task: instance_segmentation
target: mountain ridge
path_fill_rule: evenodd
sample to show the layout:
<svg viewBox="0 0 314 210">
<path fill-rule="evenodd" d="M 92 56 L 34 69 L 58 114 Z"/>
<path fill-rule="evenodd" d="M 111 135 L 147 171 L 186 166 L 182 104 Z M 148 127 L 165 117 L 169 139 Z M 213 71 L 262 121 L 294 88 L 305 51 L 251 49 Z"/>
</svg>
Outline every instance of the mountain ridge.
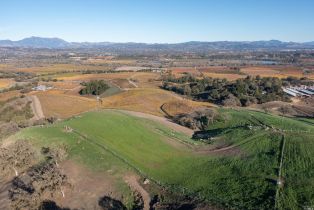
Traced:
<svg viewBox="0 0 314 210">
<path fill-rule="evenodd" d="M 273 49 L 314 49 L 314 41 L 310 42 L 285 42 L 278 40 L 271 40 L 249 41 L 213 41 L 209 42 L 205 41 L 193 41 L 178 43 L 151 43 L 129 42 L 69 42 L 59 38 L 49 38 L 32 36 L 32 37 L 25 38 L 17 41 L 12 41 L 8 39 L 4 40 L 0 40 L 0 47 L 11 47 L 34 48 L 63 49 L 64 48 L 112 48 L 116 49 L 127 48 L 145 49 L 166 50 L 186 50 L 184 51 L 193 50 L 197 50 L 198 47 L 204 50 L 240 50 Z"/>
</svg>

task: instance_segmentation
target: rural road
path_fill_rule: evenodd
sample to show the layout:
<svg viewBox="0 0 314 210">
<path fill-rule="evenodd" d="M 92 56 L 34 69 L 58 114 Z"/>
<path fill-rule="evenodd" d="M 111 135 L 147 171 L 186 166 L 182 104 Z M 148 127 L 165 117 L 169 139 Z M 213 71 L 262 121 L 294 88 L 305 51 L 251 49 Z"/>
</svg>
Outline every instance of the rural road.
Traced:
<svg viewBox="0 0 314 210">
<path fill-rule="evenodd" d="M 33 119 L 37 120 L 41 119 L 45 117 L 43 113 L 42 107 L 40 102 L 37 96 L 33 95 L 29 95 L 31 96 L 28 96 L 28 100 L 29 98 L 32 102 L 31 107 L 33 111 L 34 115 Z"/>
</svg>

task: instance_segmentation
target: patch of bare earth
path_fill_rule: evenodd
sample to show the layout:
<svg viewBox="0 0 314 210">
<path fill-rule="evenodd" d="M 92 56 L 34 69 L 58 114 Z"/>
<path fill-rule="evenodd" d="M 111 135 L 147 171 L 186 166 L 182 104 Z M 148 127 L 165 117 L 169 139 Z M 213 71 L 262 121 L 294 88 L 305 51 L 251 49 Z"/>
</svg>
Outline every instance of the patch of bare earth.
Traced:
<svg viewBox="0 0 314 210">
<path fill-rule="evenodd" d="M 60 169 L 66 176 L 70 185 L 63 188 L 64 197 L 61 193 L 53 200 L 60 206 L 65 207 L 73 209 L 99 209 L 99 199 L 104 196 L 106 196 L 118 200 L 122 200 L 121 193 L 118 192 L 114 185 L 114 179 L 110 176 L 103 173 L 97 172 L 92 171 L 72 161 L 68 160 L 60 164 Z"/>
</svg>

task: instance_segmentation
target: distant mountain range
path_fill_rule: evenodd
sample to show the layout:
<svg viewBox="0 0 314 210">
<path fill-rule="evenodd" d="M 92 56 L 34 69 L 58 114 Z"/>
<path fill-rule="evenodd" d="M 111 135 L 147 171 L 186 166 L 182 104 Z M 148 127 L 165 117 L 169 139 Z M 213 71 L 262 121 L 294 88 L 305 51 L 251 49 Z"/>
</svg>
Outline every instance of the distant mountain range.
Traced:
<svg viewBox="0 0 314 210">
<path fill-rule="evenodd" d="M 276 40 L 264 41 L 227 41 L 205 42 L 194 41 L 182 43 L 170 44 L 157 44 L 135 43 L 124 43 L 102 42 L 68 42 L 64 40 L 57 38 L 30 37 L 18 41 L 4 40 L 0 40 L 0 47 L 11 47 L 34 48 L 62 49 L 79 48 L 101 48 L 113 50 L 123 50 L 166 51 L 179 51 L 192 52 L 199 51 L 222 50 L 257 50 L 262 49 L 275 50 L 314 49 L 314 41 L 312 42 L 299 43 L 295 42 L 284 42 Z"/>
</svg>

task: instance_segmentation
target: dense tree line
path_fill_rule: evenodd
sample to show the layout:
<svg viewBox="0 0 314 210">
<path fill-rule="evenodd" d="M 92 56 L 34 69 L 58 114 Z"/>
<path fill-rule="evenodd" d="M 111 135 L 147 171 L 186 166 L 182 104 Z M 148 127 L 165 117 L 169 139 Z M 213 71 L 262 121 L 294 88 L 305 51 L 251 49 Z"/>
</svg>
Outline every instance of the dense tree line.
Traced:
<svg viewBox="0 0 314 210">
<path fill-rule="evenodd" d="M 80 83 L 84 86 L 85 86 L 84 88 L 80 90 L 80 94 L 83 95 L 100 95 L 106 91 L 106 90 L 110 88 L 110 86 L 103 80 L 95 80 L 93 81 Z"/>
<path fill-rule="evenodd" d="M 289 101 L 289 96 L 284 93 L 281 86 L 291 84 L 291 79 L 282 80 L 274 77 L 263 77 L 258 76 L 254 77 L 249 76 L 243 79 L 238 79 L 235 81 L 230 82 L 225 79 L 212 78 L 206 77 L 199 79 L 190 75 L 186 75 L 180 78 L 176 78 L 170 74 L 163 77 L 163 83 L 162 88 L 184 95 L 186 95 L 198 100 L 213 102 L 217 104 L 237 106 L 247 106 L 254 103 L 263 103 L 276 100 Z M 293 80 L 293 84 L 297 81 Z"/>
</svg>

